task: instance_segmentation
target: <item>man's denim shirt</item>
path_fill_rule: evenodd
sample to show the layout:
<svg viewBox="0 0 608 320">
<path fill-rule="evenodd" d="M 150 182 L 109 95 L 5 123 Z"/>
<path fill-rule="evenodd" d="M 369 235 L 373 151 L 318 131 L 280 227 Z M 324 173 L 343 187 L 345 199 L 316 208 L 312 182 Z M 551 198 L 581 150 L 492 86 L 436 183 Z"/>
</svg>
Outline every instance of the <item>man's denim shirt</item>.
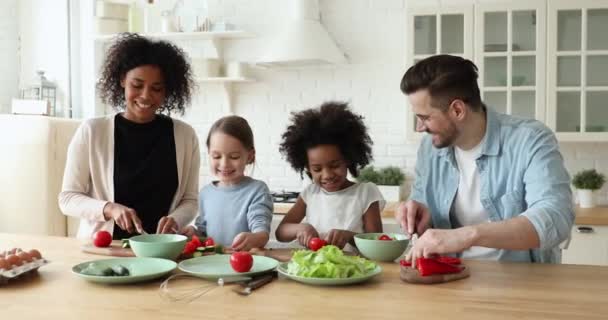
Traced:
<svg viewBox="0 0 608 320">
<path fill-rule="evenodd" d="M 538 121 L 518 118 L 497 113 L 487 108 L 487 119 L 486 132 L 482 141 L 481 153 L 476 162 L 480 178 L 481 205 L 487 210 L 491 221 L 502 221 L 521 215 L 527 217 L 537 231 L 540 241 L 540 248 L 531 250 L 500 250 L 499 261 L 561 263 L 561 250 L 558 245 L 569 237 L 574 218 L 569 174 L 565 168 L 555 135 L 544 125 Z M 438 149 L 432 145 L 431 137 L 427 135 L 423 138 L 418 153 L 416 165 L 416 176 L 410 199 L 426 205 L 431 212 L 433 228 L 448 229 L 453 228 L 450 218 L 450 212 L 459 184 L 459 170 L 455 160 L 453 147 Z"/>
</svg>

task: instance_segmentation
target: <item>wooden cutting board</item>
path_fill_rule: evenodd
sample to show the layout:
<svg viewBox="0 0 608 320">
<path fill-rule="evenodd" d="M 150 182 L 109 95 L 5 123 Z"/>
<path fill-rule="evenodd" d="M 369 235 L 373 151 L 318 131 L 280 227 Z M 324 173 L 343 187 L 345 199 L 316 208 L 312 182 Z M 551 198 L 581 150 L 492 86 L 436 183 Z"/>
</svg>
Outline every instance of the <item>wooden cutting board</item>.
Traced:
<svg viewBox="0 0 608 320">
<path fill-rule="evenodd" d="M 90 243 L 86 244 L 81 247 L 81 251 L 87 253 L 100 255 L 120 257 L 135 257 L 135 255 L 130 248 L 122 248 L 122 242 L 119 240 L 114 240 L 109 247 L 97 247 Z"/>
<path fill-rule="evenodd" d="M 401 266 L 400 271 L 400 276 L 401 280 L 409 283 L 422 284 L 430 284 L 443 283 L 457 280 L 469 277 L 470 273 L 469 269 L 465 266 L 461 272 L 452 274 L 444 274 L 425 276 L 420 276 L 418 270 L 414 268 Z"/>
</svg>

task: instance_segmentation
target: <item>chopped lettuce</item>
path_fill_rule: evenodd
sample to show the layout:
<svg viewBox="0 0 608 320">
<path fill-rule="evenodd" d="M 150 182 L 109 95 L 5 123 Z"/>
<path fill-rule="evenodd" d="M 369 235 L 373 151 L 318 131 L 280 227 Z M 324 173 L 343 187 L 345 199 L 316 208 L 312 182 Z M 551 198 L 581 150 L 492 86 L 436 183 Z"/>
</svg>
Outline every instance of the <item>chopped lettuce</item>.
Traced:
<svg viewBox="0 0 608 320">
<path fill-rule="evenodd" d="M 338 247 L 331 245 L 327 245 L 317 251 L 303 250 L 299 250 L 294 253 L 291 260 L 288 264 L 287 269 L 288 273 L 296 276 L 312 278 L 347 278 L 364 276 L 376 268 L 376 264 L 364 258 L 357 256 L 346 256 Z"/>
</svg>

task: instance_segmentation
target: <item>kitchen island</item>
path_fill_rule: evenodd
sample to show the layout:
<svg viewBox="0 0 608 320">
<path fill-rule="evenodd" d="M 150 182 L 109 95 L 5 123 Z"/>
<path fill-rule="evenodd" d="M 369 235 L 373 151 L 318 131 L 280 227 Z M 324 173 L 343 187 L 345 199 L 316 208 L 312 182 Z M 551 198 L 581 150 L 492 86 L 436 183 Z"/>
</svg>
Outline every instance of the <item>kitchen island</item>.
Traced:
<svg viewBox="0 0 608 320">
<path fill-rule="evenodd" d="M 15 247 L 27 249 L 36 248 L 52 263 L 42 267 L 37 275 L 0 287 L 0 314 L 3 319 L 132 319 L 207 319 L 413 319 L 544 319 L 608 319 L 608 267 L 565 265 L 551 265 L 465 261 L 472 273 L 468 279 L 437 285 L 411 285 L 399 280 L 399 266 L 395 263 L 382 263 L 383 273 L 365 284 L 342 287 L 324 287 L 304 285 L 285 279 L 276 280 L 245 297 L 237 295 L 228 287 L 216 287 L 191 303 L 172 302 L 163 299 L 158 292 L 161 280 L 131 285 L 112 286 L 89 283 L 71 273 L 72 266 L 81 262 L 108 257 L 81 253 L 80 248 L 83 243 L 71 238 L 7 234 L 0 233 L 0 251 Z M 192 278 L 193 283 L 203 286 L 211 282 Z"/>
</svg>

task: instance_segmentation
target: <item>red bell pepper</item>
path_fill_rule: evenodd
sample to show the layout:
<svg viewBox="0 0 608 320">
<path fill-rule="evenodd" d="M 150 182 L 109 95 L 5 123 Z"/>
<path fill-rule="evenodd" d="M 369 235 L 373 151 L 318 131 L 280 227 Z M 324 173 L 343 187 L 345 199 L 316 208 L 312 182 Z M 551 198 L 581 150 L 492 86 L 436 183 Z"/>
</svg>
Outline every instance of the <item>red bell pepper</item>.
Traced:
<svg viewBox="0 0 608 320">
<path fill-rule="evenodd" d="M 460 265 L 461 263 L 461 259 L 455 257 L 445 256 L 440 256 L 435 259 L 440 262 L 449 264 L 454 265 Z"/>
<path fill-rule="evenodd" d="M 442 262 L 434 258 L 419 258 L 416 260 L 418 269 L 420 276 L 427 276 L 439 274 L 444 274 L 457 273 L 462 270 L 460 267 L 450 264 Z"/>
</svg>

